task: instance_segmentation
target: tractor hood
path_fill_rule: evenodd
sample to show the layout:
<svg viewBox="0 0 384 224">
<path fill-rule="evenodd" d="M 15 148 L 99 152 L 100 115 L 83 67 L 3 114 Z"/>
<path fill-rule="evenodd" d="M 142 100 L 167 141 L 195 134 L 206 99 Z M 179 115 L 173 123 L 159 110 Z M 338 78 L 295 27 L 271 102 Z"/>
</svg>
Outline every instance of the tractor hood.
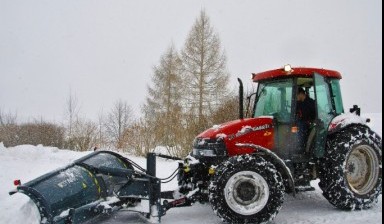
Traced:
<svg viewBox="0 0 384 224">
<path fill-rule="evenodd" d="M 252 118 L 244 119 L 240 119 L 224 123 L 220 125 L 215 125 L 211 128 L 203 132 L 196 137 L 200 138 L 205 138 L 209 139 L 218 138 L 227 138 L 234 139 L 250 132 L 257 131 L 263 131 L 272 128 L 273 117 L 263 116 L 265 117 Z"/>
<path fill-rule="evenodd" d="M 267 116 L 263 116 L 263 117 L 240 119 L 228 122 L 220 125 L 216 125 L 198 135 L 195 141 L 198 145 L 202 145 L 203 143 L 208 141 L 210 142 L 220 140 L 225 143 L 226 150 L 228 155 L 244 154 L 244 149 L 238 149 L 235 144 L 242 143 L 249 143 L 259 145 L 269 149 L 273 148 L 273 117 Z"/>
</svg>

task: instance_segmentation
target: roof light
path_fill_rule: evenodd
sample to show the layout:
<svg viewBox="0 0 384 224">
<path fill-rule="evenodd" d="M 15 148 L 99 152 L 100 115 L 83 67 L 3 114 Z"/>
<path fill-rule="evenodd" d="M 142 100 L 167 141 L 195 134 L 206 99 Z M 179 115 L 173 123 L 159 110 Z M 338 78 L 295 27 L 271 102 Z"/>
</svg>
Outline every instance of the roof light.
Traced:
<svg viewBox="0 0 384 224">
<path fill-rule="evenodd" d="M 293 71 L 293 70 L 290 64 L 286 64 L 288 65 L 284 65 L 284 70 L 287 74 L 291 74 Z"/>
</svg>

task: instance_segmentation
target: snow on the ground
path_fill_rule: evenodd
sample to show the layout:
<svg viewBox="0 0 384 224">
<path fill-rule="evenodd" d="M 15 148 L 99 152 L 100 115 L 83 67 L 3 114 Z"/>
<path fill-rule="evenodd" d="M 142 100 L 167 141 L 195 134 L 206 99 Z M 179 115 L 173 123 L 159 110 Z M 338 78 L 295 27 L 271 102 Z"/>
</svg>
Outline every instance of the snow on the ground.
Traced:
<svg viewBox="0 0 384 224">
<path fill-rule="evenodd" d="M 55 169 L 62 167 L 91 152 L 76 152 L 68 150 L 61 150 L 51 147 L 24 145 L 14 147 L 6 148 L 0 142 L 0 223 L 15 224 L 35 224 L 40 223 L 40 217 L 36 206 L 27 196 L 18 193 L 11 196 L 7 193 L 14 189 L 13 180 L 19 179 L 24 183 Z M 323 198 L 322 193 L 317 185 L 317 181 L 313 181 L 312 185 L 317 189 L 312 192 L 299 193 L 295 198 L 290 195 L 286 195 L 286 199 L 280 212 L 271 224 L 339 224 L 344 223 L 353 224 L 370 223 L 368 224 L 382 223 L 382 196 L 379 197 L 379 201 L 376 206 L 369 210 L 347 212 L 336 209 Z M 170 209 L 162 219 L 162 223 L 167 223 L 171 224 L 182 223 L 190 224 L 195 223 L 205 224 L 212 223 L 222 223 L 218 217 L 214 214 L 209 204 L 197 204 L 190 207 Z M 118 212 L 109 217 L 101 219 L 97 223 L 137 223 L 139 219 L 130 213 L 124 212 Z M 161 159 L 157 159 L 157 176 L 163 178 L 169 176 L 177 167 L 177 162 Z M 382 113 L 377 114 L 365 114 L 364 116 L 371 119 L 370 125 L 381 137 L 382 133 Z M 129 156 L 129 158 L 145 168 L 146 164 L 145 158 Z M 162 186 L 162 190 L 169 190 L 174 189 L 177 185 L 177 180 L 173 181 Z"/>
</svg>

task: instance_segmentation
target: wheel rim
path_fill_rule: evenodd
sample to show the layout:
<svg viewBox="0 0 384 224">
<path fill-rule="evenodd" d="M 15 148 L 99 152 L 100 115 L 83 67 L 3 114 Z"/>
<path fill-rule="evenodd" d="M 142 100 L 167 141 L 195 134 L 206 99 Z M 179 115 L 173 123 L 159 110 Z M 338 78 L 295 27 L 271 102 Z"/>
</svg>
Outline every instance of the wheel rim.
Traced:
<svg viewBox="0 0 384 224">
<path fill-rule="evenodd" d="M 361 145 L 352 150 L 347 159 L 346 168 L 346 175 L 349 186 L 352 190 L 354 192 L 360 195 L 364 195 L 368 193 L 374 189 L 376 185 L 379 175 L 379 169 L 380 165 L 379 160 L 376 154 L 374 149 L 368 145 Z"/>
<path fill-rule="evenodd" d="M 266 181 L 262 176 L 255 172 L 251 171 L 242 171 L 235 174 L 230 178 L 226 184 L 224 191 L 225 199 L 228 206 L 235 212 L 242 215 L 251 215 L 257 213 L 263 209 L 268 202 L 269 194 L 269 187 Z"/>
</svg>

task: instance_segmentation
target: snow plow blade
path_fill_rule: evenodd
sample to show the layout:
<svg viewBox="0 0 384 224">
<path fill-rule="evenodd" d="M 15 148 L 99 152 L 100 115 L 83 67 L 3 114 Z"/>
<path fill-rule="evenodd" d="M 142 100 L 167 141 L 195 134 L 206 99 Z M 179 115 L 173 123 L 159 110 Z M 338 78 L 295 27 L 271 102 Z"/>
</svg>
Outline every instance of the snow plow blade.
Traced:
<svg viewBox="0 0 384 224">
<path fill-rule="evenodd" d="M 16 191 L 10 192 L 12 194 L 19 192 L 25 194 L 30 197 L 37 206 L 39 210 L 41 218 L 41 223 L 57 224 L 82 223 L 92 219 L 101 214 L 110 213 L 123 207 L 134 206 L 142 200 L 148 201 L 147 206 L 141 206 L 141 213 L 148 218 L 156 217 L 156 222 L 160 222 L 160 216 L 164 213 L 160 203 L 160 180 L 133 162 L 117 153 L 106 151 L 96 151 L 77 160 L 68 166 L 55 170 L 17 187 Z M 133 166 L 139 168 L 142 172 L 134 170 Z M 156 167 L 155 163 L 150 165 Z"/>
</svg>

